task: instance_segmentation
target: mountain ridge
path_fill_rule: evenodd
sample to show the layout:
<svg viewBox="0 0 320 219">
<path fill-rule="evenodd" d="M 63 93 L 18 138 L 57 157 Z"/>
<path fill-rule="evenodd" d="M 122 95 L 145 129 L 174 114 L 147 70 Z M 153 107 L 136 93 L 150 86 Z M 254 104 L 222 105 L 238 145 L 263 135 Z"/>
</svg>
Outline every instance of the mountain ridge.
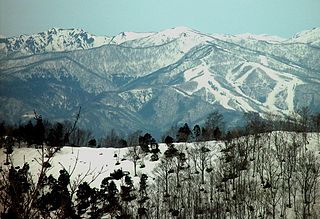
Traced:
<svg viewBox="0 0 320 219">
<path fill-rule="evenodd" d="M 96 38 L 105 43 L 95 47 L 94 41 L 88 43 L 89 37 L 97 37 L 82 30 L 65 32 L 61 35 L 57 29 L 51 30 L 51 34 L 59 35 L 50 37 L 44 34 L 44 38 L 57 42 L 79 42 L 72 43 L 65 50 L 62 46 L 52 47 L 45 47 L 45 41 L 39 49 L 27 50 L 28 46 L 21 43 L 22 52 L 8 40 L 0 39 L 0 117 L 13 121 L 19 120 L 22 116 L 36 108 L 44 116 L 49 115 L 50 119 L 62 120 L 70 118 L 81 105 L 84 110 L 81 125 L 92 129 L 98 135 L 103 135 L 108 129 L 115 128 L 123 132 L 140 129 L 153 132 L 163 132 L 172 125 L 187 122 L 193 124 L 218 108 L 233 125 L 239 122 L 241 113 L 252 111 L 266 115 L 271 112 L 283 116 L 290 115 L 303 106 L 308 106 L 314 111 L 320 111 L 320 65 L 320 51 L 315 44 L 320 38 L 317 34 L 320 28 L 302 32 L 290 39 L 276 41 L 274 37 L 243 35 L 239 36 L 225 35 L 221 36 L 204 34 L 190 28 L 178 27 L 155 33 L 141 33 L 123 32 L 114 37 Z M 6 48 L 17 48 L 11 52 L 4 52 Z M 49 48 L 58 49 L 53 51 L 45 51 Z M 301 43 L 304 39 L 308 43 Z"/>
<path fill-rule="evenodd" d="M 156 34 L 174 37 L 176 37 L 182 34 L 191 33 L 201 34 L 199 31 L 186 27 L 176 27 L 157 32 L 122 32 L 113 36 L 98 36 L 85 31 L 83 29 L 71 28 L 52 28 L 48 30 L 34 34 L 22 34 L 18 36 L 9 37 L 1 36 L 0 49 L 6 48 L 8 52 L 14 52 L 24 48 L 28 48 L 27 50 L 23 50 L 19 52 L 30 54 L 36 54 L 44 52 L 63 51 L 71 51 L 81 49 L 95 48 L 103 45 L 112 44 L 120 45 L 125 42 L 148 37 Z M 244 34 L 232 35 L 210 34 L 202 34 L 208 37 L 220 37 L 224 39 L 230 37 L 264 40 L 276 41 L 276 39 L 283 39 L 275 36 L 271 36 L 264 34 L 257 35 L 248 33 Z M 59 41 L 59 37 L 69 38 L 67 42 Z M 68 47 L 68 45 L 63 45 L 68 43 L 77 47 Z M 56 41 L 56 46 L 49 43 L 53 41 Z M 6 45 L 11 45 L 15 43 L 15 47 L 9 47 Z M 49 42 L 45 42 L 47 39 Z"/>
</svg>

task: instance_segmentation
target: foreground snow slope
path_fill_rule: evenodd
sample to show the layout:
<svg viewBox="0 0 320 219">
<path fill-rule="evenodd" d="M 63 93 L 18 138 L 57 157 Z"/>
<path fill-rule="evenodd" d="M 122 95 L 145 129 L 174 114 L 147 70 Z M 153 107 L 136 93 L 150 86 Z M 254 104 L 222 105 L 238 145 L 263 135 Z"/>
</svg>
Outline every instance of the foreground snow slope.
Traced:
<svg viewBox="0 0 320 219">
<path fill-rule="evenodd" d="M 90 182 L 93 178 L 97 178 L 90 184 L 95 187 L 99 188 L 101 182 L 105 177 L 109 177 L 114 170 L 120 169 L 130 172 L 130 176 L 134 176 L 133 166 L 133 162 L 128 160 L 122 160 L 128 152 L 127 148 L 118 149 L 116 148 L 105 148 L 71 147 L 65 146 L 58 152 L 54 156 L 51 163 L 52 167 L 47 175 L 51 174 L 55 177 L 59 177 L 59 170 L 65 168 L 70 173 L 72 173 L 71 180 L 77 180 L 85 176 L 85 181 Z M 30 170 L 35 180 L 40 170 L 40 166 L 39 163 L 41 159 L 41 150 L 33 148 L 15 148 L 13 154 L 11 155 L 12 163 L 16 166 L 22 167 L 26 161 L 30 166 Z M 152 171 L 159 162 L 160 161 L 150 162 L 150 154 L 144 160 L 145 168 L 140 168 L 141 159 L 138 161 L 137 170 L 138 177 L 135 177 L 133 179 L 137 186 L 139 180 L 139 176 L 144 173 L 152 177 Z M 5 157 L 3 150 L 0 150 L 0 166 L 4 167 Z M 183 144 L 185 143 L 176 144 L 178 148 L 192 147 L 193 143 Z M 167 147 L 164 143 L 159 145 L 162 156 Z M 216 142 L 210 142 L 211 147 L 215 147 Z M 116 165 L 117 160 L 119 160 L 120 164 Z M 118 159 L 113 155 L 117 154 Z"/>
<path fill-rule="evenodd" d="M 94 178 L 96 178 L 91 185 L 95 187 L 99 187 L 102 180 L 115 170 L 120 169 L 130 172 L 130 176 L 134 176 L 134 170 L 133 162 L 127 159 L 128 148 L 100 148 L 78 147 L 72 147 L 66 146 L 56 153 L 51 162 L 52 167 L 48 173 L 56 177 L 59 176 L 59 170 L 65 168 L 70 173 L 72 173 L 71 178 L 73 180 L 77 180 L 80 176 L 81 180 L 85 176 L 85 181 L 90 181 Z M 33 148 L 21 148 L 15 148 L 13 153 L 11 156 L 11 160 L 14 165 L 22 167 L 25 162 L 29 163 L 30 167 L 30 171 L 35 178 L 40 169 L 39 163 L 41 158 L 41 150 Z M 201 143 L 210 149 L 211 161 L 213 161 L 213 166 L 218 165 L 218 160 L 223 157 L 221 150 L 224 146 L 223 142 L 210 141 Z M 141 159 L 138 160 L 137 171 L 138 176 L 144 173 L 152 177 L 154 168 L 158 165 L 160 161 L 150 161 L 150 154 L 143 159 L 145 167 L 140 169 Z M 309 133 L 308 140 L 307 150 L 314 151 L 320 160 L 320 144 L 318 146 L 317 133 Z M 193 143 L 175 143 L 175 147 L 180 151 L 187 151 L 198 146 Z M 164 157 L 164 152 L 169 148 L 163 143 L 159 144 L 160 154 L 160 159 Z M 4 167 L 5 159 L 5 155 L 3 149 L 0 152 L 0 166 Z M 134 180 L 137 184 L 139 178 L 135 176 Z M 277 132 L 273 132 L 273 137 L 279 133 Z M 117 160 L 121 163 L 117 165 Z"/>
<path fill-rule="evenodd" d="M 222 142 L 178 143 L 174 147 L 186 155 L 186 162 L 181 167 L 176 161 L 181 154 L 165 159 L 164 153 L 167 149 L 166 144 L 160 144 L 160 161 L 150 162 L 150 154 L 144 158 L 145 168 L 138 168 L 138 176 L 144 173 L 148 175 L 148 217 L 153 218 L 175 218 L 170 214 L 175 210 L 185 218 L 189 218 L 193 215 L 219 215 L 218 218 L 237 218 L 241 215 L 266 218 L 273 216 L 273 218 L 302 218 L 302 210 L 305 217 L 307 210 L 313 218 L 320 213 L 319 209 L 320 191 L 319 185 L 320 175 L 320 150 L 319 133 L 309 133 L 305 137 L 303 133 L 291 132 L 272 132 L 233 139 L 226 144 Z M 48 172 L 57 177 L 60 169 L 64 168 L 71 174 L 71 181 L 83 180 L 89 182 L 98 175 L 91 186 L 99 187 L 101 180 L 120 167 L 123 171 L 129 171 L 131 176 L 133 176 L 133 162 L 123 159 L 129 148 L 118 149 L 110 148 L 77 148 L 65 147 L 56 153 L 51 163 L 53 168 Z M 21 166 L 27 161 L 30 165 L 31 171 L 35 180 L 40 167 L 37 162 L 40 158 L 39 150 L 31 148 L 16 148 L 11 156 L 13 164 Z M 139 204 L 133 201 L 130 211 L 134 214 L 138 211 Z M 1 150 L 0 155 L 0 164 L 4 170 L 5 154 Z M 139 188 L 139 177 L 134 177 L 135 188 Z M 180 201 L 174 206 L 169 204 L 175 202 L 176 198 Z M 118 186 L 122 184 L 124 180 L 115 182 Z M 121 161 L 119 165 L 115 165 L 117 161 Z M 157 206 L 158 214 L 154 210 Z M 186 209 L 188 203 L 191 207 Z M 117 153 L 117 158 L 113 157 Z"/>
</svg>

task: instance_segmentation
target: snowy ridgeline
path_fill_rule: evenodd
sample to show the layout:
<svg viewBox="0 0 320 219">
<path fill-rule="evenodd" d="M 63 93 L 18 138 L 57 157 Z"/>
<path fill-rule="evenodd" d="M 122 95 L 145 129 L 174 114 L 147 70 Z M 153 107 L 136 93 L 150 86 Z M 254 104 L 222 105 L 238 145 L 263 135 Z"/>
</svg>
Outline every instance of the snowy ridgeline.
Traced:
<svg viewBox="0 0 320 219">
<path fill-rule="evenodd" d="M 80 121 L 79 127 L 92 130 L 95 136 L 104 136 L 104 130 L 114 129 L 124 133 L 134 132 L 136 130 L 148 130 L 158 136 L 170 128 L 171 124 L 187 121 L 193 125 L 202 120 L 214 109 L 218 109 L 224 116 L 230 126 L 243 126 L 239 116 L 244 112 L 257 112 L 266 118 L 271 113 L 281 117 L 292 116 L 293 112 L 305 106 L 309 107 L 311 111 L 319 112 L 320 93 L 319 58 L 320 28 L 303 32 L 288 40 L 282 40 L 272 36 L 247 34 L 234 36 L 228 35 L 206 34 L 183 26 L 154 33 L 141 33 L 125 32 L 112 37 L 92 35 L 82 30 L 70 29 L 52 29 L 46 32 L 32 35 L 0 39 L 1 81 L 0 116 L 13 123 L 22 116 L 22 121 L 28 118 L 36 106 L 40 114 L 60 121 L 69 120 L 71 115 L 75 114 L 77 106 L 83 106 L 82 116 L 87 119 Z M 34 93 L 43 94 L 34 99 Z M 11 92 L 14 86 L 16 92 Z"/>
<path fill-rule="evenodd" d="M 197 217 L 210 218 L 247 218 L 250 214 L 251 218 L 316 218 L 320 213 L 320 152 L 319 133 L 310 133 L 306 136 L 301 133 L 275 132 L 253 136 L 243 137 L 224 142 L 175 143 L 173 147 L 177 149 L 177 153 L 169 156 L 165 152 L 169 147 L 165 144 L 159 144 L 160 153 L 158 161 L 151 161 L 151 153 L 147 154 L 140 151 L 137 167 L 138 176 L 134 177 L 134 165 L 128 154 L 128 148 L 119 149 L 111 148 L 78 148 L 64 147 L 56 153 L 51 162 L 51 167 L 47 175 L 51 174 L 57 178 L 61 169 L 65 168 L 71 175 L 71 182 L 82 180 L 89 182 L 95 179 L 89 186 L 99 188 L 102 180 L 118 169 L 129 172 L 133 180 L 135 188 L 134 192 L 139 198 L 139 183 L 142 173 L 148 176 L 146 193 L 148 200 L 142 204 L 137 199 L 125 204 L 126 212 L 134 216 L 143 205 L 149 218 L 167 218 L 179 216 L 186 218 Z M 33 148 L 15 148 L 11 156 L 11 160 L 14 166 L 22 166 L 25 162 L 29 163 L 31 172 L 35 181 L 41 168 L 39 164 L 41 151 Z M 5 160 L 5 154 L 1 150 L 0 159 L 2 169 L 6 169 Z M 124 179 L 114 180 L 121 193 L 121 185 L 125 184 Z M 141 164 L 146 166 L 141 168 Z"/>
</svg>

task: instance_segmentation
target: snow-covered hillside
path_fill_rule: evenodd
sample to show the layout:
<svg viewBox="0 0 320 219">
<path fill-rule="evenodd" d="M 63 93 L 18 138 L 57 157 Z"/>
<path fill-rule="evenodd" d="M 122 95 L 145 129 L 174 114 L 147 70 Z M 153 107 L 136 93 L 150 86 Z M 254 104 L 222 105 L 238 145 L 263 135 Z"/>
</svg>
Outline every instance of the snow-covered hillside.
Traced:
<svg viewBox="0 0 320 219">
<path fill-rule="evenodd" d="M 319 184 L 320 180 L 320 154 L 319 133 L 308 133 L 305 137 L 302 133 L 290 132 L 274 132 L 253 135 L 230 140 L 226 142 L 216 142 L 178 143 L 168 148 L 165 144 L 159 144 L 160 153 L 158 161 L 151 161 L 151 153 L 138 159 L 138 176 L 134 176 L 133 163 L 127 155 L 130 148 L 117 149 L 113 148 L 78 148 L 64 147 L 56 153 L 50 163 L 49 173 L 58 178 L 60 169 L 66 169 L 71 175 L 71 185 L 85 181 L 90 182 L 90 186 L 100 188 L 100 184 L 104 178 L 110 177 L 113 172 L 118 169 L 128 173 L 133 179 L 135 190 L 132 191 L 141 198 L 140 181 L 140 177 L 144 174 L 148 175 L 147 199 L 142 202 L 131 200 L 130 207 L 125 211 L 137 216 L 138 208 L 146 207 L 146 213 L 149 218 L 174 218 L 179 215 L 185 218 L 193 216 L 197 217 L 213 215 L 219 218 L 237 218 L 250 215 L 254 218 L 263 217 L 302 218 L 307 215 L 314 217 L 319 214 L 320 192 Z M 22 167 L 25 162 L 29 163 L 31 172 L 35 181 L 39 177 L 41 150 L 32 148 L 15 148 L 11 156 L 11 162 L 16 166 Z M 125 185 L 124 179 L 118 180 L 114 179 L 119 191 L 123 192 L 121 186 Z M 8 166 L 4 165 L 5 155 L 1 150 L 0 155 L 0 163 L 4 171 Z M 169 149 L 174 152 L 173 147 L 178 151 L 170 154 Z M 122 205 L 127 206 L 127 202 L 123 201 Z M 112 216 L 121 214 L 113 212 Z M 141 168 L 142 163 L 146 166 Z M 88 212 L 93 211 L 88 208 Z"/>
<path fill-rule="evenodd" d="M 55 154 L 51 162 L 52 167 L 48 173 L 56 177 L 59 175 L 59 170 L 65 168 L 70 174 L 74 168 L 74 173 L 70 176 L 72 180 L 77 180 L 79 176 L 85 176 L 88 172 L 89 174 L 85 179 L 85 181 L 90 181 L 97 176 L 99 176 L 92 183 L 93 186 L 98 188 L 103 178 L 108 177 L 114 170 L 119 169 L 130 172 L 130 176 L 134 176 L 134 166 L 128 155 L 128 148 L 103 148 L 75 147 L 65 146 Z M 41 149 L 22 147 L 20 148 L 14 148 L 14 152 L 12 153 L 10 162 L 15 166 L 22 167 L 26 161 L 30 166 L 30 171 L 37 180 L 37 174 L 40 170 L 41 154 Z M 211 150 L 210 155 L 211 163 L 213 167 L 218 165 L 218 160 L 222 158 L 223 154 L 221 151 L 225 146 L 224 141 L 210 141 L 208 142 L 192 143 L 174 143 L 175 147 L 180 151 L 184 151 L 185 152 L 194 148 L 205 145 L 207 147 Z M 151 153 L 138 161 L 137 175 L 135 182 L 138 183 L 138 176 L 144 173 L 153 178 L 154 174 L 153 170 L 160 164 L 160 161 L 151 161 Z M 320 146 L 318 142 L 318 133 L 309 133 L 307 138 L 308 142 L 306 149 L 315 152 L 320 159 Z M 278 136 L 279 140 L 282 137 L 287 136 L 283 143 L 292 141 L 294 135 L 302 135 L 297 133 L 275 132 L 270 135 L 272 138 L 271 143 L 276 141 L 275 137 Z M 167 144 L 161 143 L 159 144 L 160 158 L 165 159 L 164 153 L 168 148 Z M 4 150 L 0 150 L 0 166 L 5 167 L 4 163 L 6 162 Z M 266 142 L 261 142 L 263 147 L 267 147 Z M 268 134 L 262 134 L 264 138 L 268 138 Z M 139 167 L 141 163 L 145 164 L 144 168 Z M 241 140 L 241 142 L 245 140 L 244 136 Z M 212 163 L 214 160 L 216 163 Z"/>
<path fill-rule="evenodd" d="M 84 180 L 90 182 L 94 177 L 99 176 L 92 182 L 92 186 L 99 188 L 102 180 L 118 169 L 122 169 L 124 171 L 129 171 L 131 176 L 134 176 L 133 162 L 128 160 L 122 160 L 128 152 L 127 148 L 118 149 L 114 148 L 106 148 L 70 147 L 65 146 L 60 150 L 62 151 L 57 152 L 53 158 L 51 163 L 52 167 L 48 174 L 53 174 L 53 176 L 58 177 L 59 175 L 59 170 L 65 168 L 70 174 L 75 166 L 75 170 L 71 176 L 71 180 L 76 180 L 80 177 L 84 177 L 88 172 L 89 174 Z M 41 167 L 38 162 L 41 162 L 41 150 L 32 148 L 16 148 L 12 155 L 12 163 L 16 166 L 22 167 L 26 161 L 30 166 L 30 170 L 33 174 L 35 181 L 37 178 L 37 173 Z M 148 175 L 152 175 L 152 171 L 159 162 L 150 162 L 150 156 L 145 158 L 145 163 L 146 167 L 142 169 L 138 166 L 138 170 L 137 172 L 139 176 L 143 173 L 147 173 Z M 1 149 L 0 156 L 0 163 L 4 168 L 5 155 Z M 166 150 L 166 146 L 164 144 L 160 144 L 160 149 L 162 153 Z M 139 177 L 135 177 L 135 183 L 138 184 Z M 116 165 L 117 161 L 121 162 L 117 165 Z"/>
</svg>

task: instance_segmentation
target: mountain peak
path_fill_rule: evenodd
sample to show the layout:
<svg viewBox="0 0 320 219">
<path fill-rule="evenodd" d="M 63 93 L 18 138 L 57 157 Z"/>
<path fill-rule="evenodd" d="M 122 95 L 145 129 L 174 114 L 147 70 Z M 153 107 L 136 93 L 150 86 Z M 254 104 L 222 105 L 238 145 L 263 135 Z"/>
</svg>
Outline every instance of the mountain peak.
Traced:
<svg viewBox="0 0 320 219">
<path fill-rule="evenodd" d="M 72 51 L 72 50 L 87 49 L 101 46 L 110 43 L 111 38 L 107 37 L 103 37 L 95 36 L 81 29 L 68 29 L 58 28 L 54 27 L 46 31 L 35 34 L 29 35 L 21 35 L 18 37 L 3 38 L 1 42 L 1 53 L 8 54 L 13 53 L 17 55 L 36 54 L 47 52 Z"/>
<path fill-rule="evenodd" d="M 49 29 L 47 32 L 47 33 L 52 34 L 57 34 L 60 29 L 58 28 L 52 27 L 54 28 Z"/>
<path fill-rule="evenodd" d="M 275 42 L 280 42 L 285 40 L 286 39 L 276 36 L 274 36 L 266 34 L 257 34 L 246 33 L 242 34 L 238 34 L 234 36 L 241 38 L 242 39 L 256 40 L 260 41 Z"/>
<path fill-rule="evenodd" d="M 78 34 L 82 34 L 93 35 L 91 34 L 90 34 L 84 30 L 83 29 L 73 28 L 68 28 L 70 29 L 64 28 L 59 28 L 53 27 L 55 28 L 52 28 L 45 32 L 37 33 L 40 34 L 45 34 L 45 33 L 49 35 L 67 35 L 74 36 Z"/>
<path fill-rule="evenodd" d="M 185 26 L 177 26 L 179 27 L 171 28 L 172 29 L 176 31 L 181 33 L 193 31 L 194 30 L 190 28 Z"/>
<path fill-rule="evenodd" d="M 180 36 L 182 34 L 186 34 L 188 33 L 193 32 L 195 31 L 190 28 L 182 26 L 177 26 L 179 27 L 176 27 L 164 30 L 159 32 L 159 33 L 170 36 L 175 37 Z"/>
<path fill-rule="evenodd" d="M 306 35 L 313 35 L 318 34 L 319 38 L 320 37 L 319 32 L 320 34 L 320 28 L 318 27 L 314 27 L 314 28 L 302 31 L 294 35 L 293 38 L 297 38 L 302 37 Z"/>
<path fill-rule="evenodd" d="M 110 42 L 110 43 L 115 44 L 119 44 L 123 43 L 127 41 L 130 41 L 139 39 L 147 37 L 154 34 L 153 32 L 135 32 L 122 32 L 115 36 L 114 36 Z"/>
<path fill-rule="evenodd" d="M 296 34 L 290 39 L 291 42 L 308 43 L 316 44 L 320 45 L 320 28 L 316 27 L 318 28 L 315 28 L 303 31 Z"/>
</svg>

